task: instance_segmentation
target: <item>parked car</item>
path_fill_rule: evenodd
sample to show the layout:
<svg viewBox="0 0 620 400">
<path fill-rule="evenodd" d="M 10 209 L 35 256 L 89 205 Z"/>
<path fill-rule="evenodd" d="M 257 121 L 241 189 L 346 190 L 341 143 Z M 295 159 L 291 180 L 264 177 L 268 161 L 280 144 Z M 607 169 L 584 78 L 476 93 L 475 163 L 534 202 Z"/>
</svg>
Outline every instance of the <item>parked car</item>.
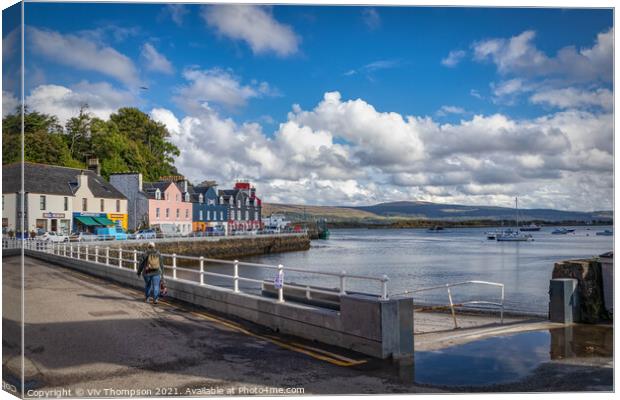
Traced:
<svg viewBox="0 0 620 400">
<path fill-rule="evenodd" d="M 95 241 L 98 239 L 96 235 L 89 233 L 85 232 L 82 232 L 73 234 L 69 237 L 69 241 L 74 242 Z"/>
<path fill-rule="evenodd" d="M 157 235 L 156 234 L 155 230 L 151 229 L 143 229 L 145 230 L 140 230 L 135 233 L 134 235 L 135 239 L 155 239 Z"/>
<path fill-rule="evenodd" d="M 102 227 L 95 230 L 95 234 L 100 238 L 104 240 L 127 240 L 128 236 L 126 232 L 122 228 L 118 227 Z"/>
<path fill-rule="evenodd" d="M 69 237 L 68 236 L 64 234 L 51 231 L 49 232 L 45 232 L 39 236 L 38 235 L 37 239 L 51 242 L 65 242 L 69 241 Z"/>
</svg>

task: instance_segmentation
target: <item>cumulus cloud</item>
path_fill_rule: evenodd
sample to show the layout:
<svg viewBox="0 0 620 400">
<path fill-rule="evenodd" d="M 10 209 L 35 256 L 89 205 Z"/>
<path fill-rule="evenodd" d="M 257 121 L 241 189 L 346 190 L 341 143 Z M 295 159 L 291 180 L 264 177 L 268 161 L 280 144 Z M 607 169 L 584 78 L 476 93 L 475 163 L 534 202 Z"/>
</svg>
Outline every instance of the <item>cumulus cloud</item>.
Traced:
<svg viewBox="0 0 620 400">
<path fill-rule="evenodd" d="M 380 111 L 362 99 L 344 100 L 339 92 L 328 92 L 316 106 L 306 111 L 296 104 L 286 119 L 271 132 L 266 132 L 256 123 L 237 123 L 204 104 L 185 117 L 177 118 L 170 110 L 154 109 L 150 115 L 170 128 L 173 142 L 182 150 L 176 166 L 193 181 L 211 177 L 225 183 L 241 177 L 254 180 L 267 202 L 338 204 L 367 204 L 381 201 L 420 200 L 474 204 L 510 204 L 516 193 L 530 206 L 557 207 L 571 209 L 611 208 L 613 153 L 612 144 L 613 114 L 567 110 L 532 119 L 514 120 L 502 114 L 477 115 L 454 124 L 440 124 L 428 117 L 407 116 L 387 111 Z M 573 190 L 590 192 L 591 196 L 570 196 Z"/>
<path fill-rule="evenodd" d="M 141 56 L 145 63 L 147 69 L 152 71 L 159 72 L 167 74 L 171 74 L 175 71 L 170 61 L 162 54 L 158 52 L 154 46 L 150 43 L 145 43 L 141 50 Z"/>
<path fill-rule="evenodd" d="M 228 5 L 215 5 L 203 7 L 201 15 L 208 25 L 215 29 L 218 34 L 235 40 L 242 40 L 246 42 L 255 54 L 262 54 L 272 52 L 280 56 L 288 56 L 297 53 L 300 39 L 289 25 L 278 22 L 273 16 L 270 8 L 256 5 Z"/>
<path fill-rule="evenodd" d="M 183 71 L 183 76 L 188 82 L 188 84 L 179 88 L 174 99 L 177 103 L 188 110 L 199 106 L 203 103 L 216 103 L 229 108 L 244 106 L 249 99 L 264 96 L 278 95 L 278 91 L 274 89 L 266 82 L 253 81 L 247 85 L 242 84 L 239 78 L 233 75 L 229 72 L 218 68 L 203 70 L 195 68 L 188 68 Z"/>
<path fill-rule="evenodd" d="M 474 59 L 479 61 L 490 60 L 494 63 L 501 74 L 515 74 L 532 77 L 558 77 L 579 82 L 597 80 L 608 82 L 612 80 L 613 56 L 613 28 L 599 33 L 592 47 L 577 49 L 573 46 L 568 46 L 560 49 L 554 57 L 548 56 L 537 48 L 533 43 L 537 33 L 531 30 L 525 31 L 508 39 L 502 38 L 494 38 L 476 42 L 472 46 L 474 54 Z"/>
<path fill-rule="evenodd" d="M 134 85 L 139 83 L 138 73 L 131 59 L 112 48 L 101 43 L 74 34 L 62 34 L 55 31 L 33 27 L 27 27 L 26 37 L 33 52 L 59 64 L 83 70 L 94 71 L 114 78 L 128 85 Z"/>
<path fill-rule="evenodd" d="M 136 99 L 132 93 L 114 88 L 108 82 L 91 83 L 86 80 L 70 87 L 55 85 L 41 85 L 32 90 L 26 98 L 26 105 L 31 109 L 44 113 L 57 116 L 63 125 L 68 119 L 77 115 L 81 106 L 85 104 L 89 105 L 89 112 L 97 117 L 104 119 L 121 107 L 137 103 Z"/>
<path fill-rule="evenodd" d="M 441 60 L 441 64 L 447 67 L 454 67 L 459 64 L 461 60 L 465 57 L 466 53 L 465 51 L 461 50 L 453 50 L 455 51 L 450 51 L 447 57 Z"/>
<path fill-rule="evenodd" d="M 612 110 L 613 106 L 613 94 L 610 90 L 601 88 L 592 91 L 582 90 L 572 87 L 567 87 L 569 88 L 541 90 L 530 97 L 530 101 L 535 104 L 545 104 L 559 108 L 574 108 L 593 107 L 600 108 L 604 110 Z"/>
<path fill-rule="evenodd" d="M 5 117 L 6 115 L 14 113 L 19 105 L 20 105 L 20 101 L 18 99 L 13 93 L 8 91 L 2 90 L 2 117 Z"/>
</svg>

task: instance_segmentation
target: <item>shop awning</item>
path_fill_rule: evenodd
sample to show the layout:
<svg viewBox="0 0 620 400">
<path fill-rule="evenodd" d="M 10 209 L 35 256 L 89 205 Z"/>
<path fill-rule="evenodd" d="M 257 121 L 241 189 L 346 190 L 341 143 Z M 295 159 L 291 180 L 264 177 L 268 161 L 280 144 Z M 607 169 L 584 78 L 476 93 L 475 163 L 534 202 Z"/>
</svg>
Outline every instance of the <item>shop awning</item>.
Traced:
<svg viewBox="0 0 620 400">
<path fill-rule="evenodd" d="M 93 219 L 92 217 L 82 216 L 77 216 L 74 218 L 84 225 L 89 226 L 100 226 L 101 224 Z"/>
<path fill-rule="evenodd" d="M 106 226 L 110 226 L 114 225 L 114 222 L 111 220 L 105 217 L 92 217 L 93 221 L 94 219 L 98 224 Z"/>
</svg>

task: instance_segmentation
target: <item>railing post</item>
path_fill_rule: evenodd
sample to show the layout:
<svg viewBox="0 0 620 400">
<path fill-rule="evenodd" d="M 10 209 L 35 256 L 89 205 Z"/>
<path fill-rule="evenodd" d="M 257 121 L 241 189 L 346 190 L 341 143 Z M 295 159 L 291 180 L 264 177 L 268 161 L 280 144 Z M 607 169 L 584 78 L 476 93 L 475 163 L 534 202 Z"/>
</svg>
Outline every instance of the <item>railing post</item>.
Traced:
<svg viewBox="0 0 620 400">
<path fill-rule="evenodd" d="M 73 245 L 71 242 L 70 247 L 70 256 L 68 257 L 73 258 Z"/>
<path fill-rule="evenodd" d="M 173 279 L 176 280 L 177 278 L 177 262 L 176 253 L 173 253 L 172 255 L 172 259 L 173 265 L 172 263 L 173 275 Z"/>
<path fill-rule="evenodd" d="M 239 279 L 238 280 L 239 276 L 238 266 L 239 261 L 238 260 L 234 260 L 233 280 L 233 291 L 236 292 L 234 293 L 239 292 L 239 283 L 238 285 Z"/>
<path fill-rule="evenodd" d="M 89 246 L 87 246 L 89 245 L 85 246 L 85 258 L 88 262 L 89 260 Z"/>
<path fill-rule="evenodd" d="M 98 263 L 99 259 L 99 247 L 97 244 L 95 247 L 95 260 L 94 258 L 95 263 Z"/>
<path fill-rule="evenodd" d="M 81 250 L 79 242 L 77 245 L 77 259 L 80 259 L 80 252 Z"/>
<path fill-rule="evenodd" d="M 345 283 L 346 271 L 342 270 L 340 276 L 340 295 L 345 295 L 346 293 Z"/>
<path fill-rule="evenodd" d="M 199 266 L 200 268 L 200 285 L 204 285 L 204 257 L 202 256 L 200 256 Z"/>
<path fill-rule="evenodd" d="M 105 251 L 106 265 L 110 265 L 109 254 L 109 248 L 110 247 L 106 246 Z"/>
<path fill-rule="evenodd" d="M 65 243 L 63 243 L 63 256 L 65 256 L 66 258 L 67 252 L 67 244 Z"/>
<path fill-rule="evenodd" d="M 284 273 L 283 268 L 284 268 L 282 264 L 278 264 L 278 279 L 280 283 L 280 287 L 278 289 L 278 302 L 283 304 L 284 300 L 284 276 L 283 278 Z"/>
<path fill-rule="evenodd" d="M 447 285 L 446 284 L 448 294 L 451 311 L 454 322 L 455 329 L 458 328 L 457 321 L 455 313 L 454 306 L 451 294 L 450 287 Z"/>
<path fill-rule="evenodd" d="M 118 250 L 118 267 L 121 268 L 122 268 L 122 263 L 123 259 L 122 252 L 122 248 L 119 247 Z"/>
<path fill-rule="evenodd" d="M 387 275 L 383 275 L 381 282 L 382 282 L 382 294 L 381 299 L 384 300 L 388 300 L 388 296 L 387 283 L 389 280 L 388 276 Z"/>
<path fill-rule="evenodd" d="M 138 263 L 137 258 L 137 251 L 135 248 L 133 251 L 133 270 L 136 271 L 137 271 L 138 267 L 137 268 Z"/>
</svg>

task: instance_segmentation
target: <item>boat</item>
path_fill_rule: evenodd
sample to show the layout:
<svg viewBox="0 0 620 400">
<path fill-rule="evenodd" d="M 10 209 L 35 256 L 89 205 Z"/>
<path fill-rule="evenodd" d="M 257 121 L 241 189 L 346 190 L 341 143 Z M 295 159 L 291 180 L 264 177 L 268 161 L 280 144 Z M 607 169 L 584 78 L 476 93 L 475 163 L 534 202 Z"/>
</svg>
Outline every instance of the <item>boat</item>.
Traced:
<svg viewBox="0 0 620 400">
<path fill-rule="evenodd" d="M 613 231 L 609 230 L 605 229 L 607 230 L 596 232 L 597 237 L 598 236 L 613 236 Z"/>
<path fill-rule="evenodd" d="M 432 227 L 427 229 L 427 232 L 436 233 L 440 232 L 444 232 L 445 230 L 445 228 L 441 226 L 434 226 Z"/>
<path fill-rule="evenodd" d="M 523 232 L 528 231 L 540 231 L 541 229 L 541 227 L 533 223 L 532 223 L 527 226 L 525 226 L 518 229 Z"/>
<path fill-rule="evenodd" d="M 532 235 L 528 234 L 524 234 L 520 231 L 519 226 L 518 200 L 519 198 L 515 198 L 516 222 L 516 231 L 509 228 L 500 233 L 496 237 L 496 241 L 501 242 L 519 242 L 532 241 L 533 239 Z"/>
<path fill-rule="evenodd" d="M 559 228 L 557 228 L 550 233 L 555 234 L 563 234 L 574 233 L 575 231 L 575 229 Z"/>
<path fill-rule="evenodd" d="M 485 232 L 485 234 L 488 240 L 496 240 L 497 236 L 501 234 L 502 232 L 498 230 L 494 231 L 491 231 Z"/>
<path fill-rule="evenodd" d="M 328 240 L 330 236 L 330 232 L 326 225 L 326 221 L 322 220 L 318 225 L 318 238 L 322 240 Z"/>
</svg>

